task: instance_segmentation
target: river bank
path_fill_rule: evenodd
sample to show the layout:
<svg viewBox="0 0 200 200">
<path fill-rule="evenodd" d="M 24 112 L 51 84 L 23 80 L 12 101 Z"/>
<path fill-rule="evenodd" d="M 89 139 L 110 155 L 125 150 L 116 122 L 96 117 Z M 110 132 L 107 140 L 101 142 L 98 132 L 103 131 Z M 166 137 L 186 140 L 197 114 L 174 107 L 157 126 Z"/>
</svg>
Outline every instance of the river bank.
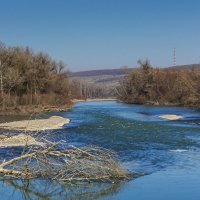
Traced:
<svg viewBox="0 0 200 200">
<path fill-rule="evenodd" d="M 53 106 L 49 105 L 45 106 L 39 105 L 23 106 L 11 107 L 5 108 L 3 111 L 1 108 L 0 113 L 0 115 L 27 115 L 35 113 L 50 112 L 64 112 L 70 110 L 72 107 L 73 103 L 71 104 L 70 104 L 59 106 Z"/>
<path fill-rule="evenodd" d="M 45 144 L 42 142 L 37 141 L 34 137 L 33 137 L 29 135 L 23 134 L 18 134 L 20 135 L 10 136 L 1 135 L 0 142 L 0 147 L 12 147 L 25 146 L 34 145 L 38 146 L 42 146 Z"/>
<path fill-rule="evenodd" d="M 61 129 L 64 125 L 69 123 L 71 121 L 67 118 L 64 118 L 60 116 L 51 116 L 50 118 L 44 119 L 24 120 L 8 122 L 4 123 L 0 123 L 0 129 L 4 130 L 15 131 L 20 131 L 20 133 L 16 135 L 2 134 L 0 136 L 0 147 L 4 147 L 25 146 L 34 145 L 41 146 L 45 144 L 37 140 L 37 135 L 31 134 L 32 132 L 37 133 L 42 132 L 40 131 L 54 130 Z M 31 131 L 31 133 L 27 135 L 26 131 Z"/>
<path fill-rule="evenodd" d="M 81 102 L 106 101 L 114 101 L 118 99 L 112 98 L 103 98 L 93 99 L 87 98 L 89 99 L 73 99 L 69 104 L 57 106 L 53 105 L 28 105 L 24 106 L 8 107 L 2 110 L 1 108 L 0 110 L 0 114 L 1 116 L 6 115 L 27 115 L 35 113 L 56 112 L 64 112 L 68 111 L 72 108 L 75 103 Z"/>
<path fill-rule="evenodd" d="M 114 98 L 99 98 L 91 99 L 93 98 L 89 98 L 87 99 L 75 99 L 71 101 L 74 103 L 85 102 L 89 102 L 104 101 L 115 101 L 118 99 Z"/>
<path fill-rule="evenodd" d="M 64 124 L 68 124 L 70 121 L 71 120 L 58 116 L 51 116 L 50 118 L 46 119 L 41 119 L 25 120 L 9 122 L 4 123 L 0 123 L 0 128 L 8 130 L 26 131 L 38 131 L 53 130 L 61 128 Z"/>
</svg>

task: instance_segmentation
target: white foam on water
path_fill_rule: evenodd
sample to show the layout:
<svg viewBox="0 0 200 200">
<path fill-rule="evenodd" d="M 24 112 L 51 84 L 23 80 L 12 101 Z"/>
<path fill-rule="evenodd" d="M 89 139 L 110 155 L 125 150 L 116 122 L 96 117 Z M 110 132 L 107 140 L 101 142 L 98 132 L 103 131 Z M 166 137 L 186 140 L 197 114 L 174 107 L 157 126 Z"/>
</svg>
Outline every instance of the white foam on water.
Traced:
<svg viewBox="0 0 200 200">
<path fill-rule="evenodd" d="M 171 150 L 169 151 L 176 152 L 187 152 L 189 150 L 183 149 L 174 149 L 176 150 Z"/>
</svg>

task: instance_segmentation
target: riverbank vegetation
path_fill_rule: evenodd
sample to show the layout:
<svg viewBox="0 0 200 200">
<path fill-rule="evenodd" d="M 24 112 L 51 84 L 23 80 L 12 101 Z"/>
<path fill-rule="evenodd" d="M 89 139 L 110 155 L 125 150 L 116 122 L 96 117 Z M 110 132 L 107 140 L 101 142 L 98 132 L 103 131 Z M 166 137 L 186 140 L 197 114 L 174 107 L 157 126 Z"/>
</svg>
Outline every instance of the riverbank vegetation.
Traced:
<svg viewBox="0 0 200 200">
<path fill-rule="evenodd" d="M 63 62 L 57 62 L 48 55 L 42 52 L 34 53 L 30 48 L 16 47 L 8 47 L 2 43 L 0 43 L 0 88 L 1 92 L 0 99 L 0 107 L 1 111 L 9 110 L 10 108 L 15 109 L 20 107 L 27 109 L 31 107 L 40 105 L 43 106 L 62 106 L 70 104 L 71 99 L 70 94 L 71 94 L 68 73 Z"/>
<path fill-rule="evenodd" d="M 185 69 L 167 68 L 163 69 L 159 68 L 153 68 L 150 64 L 148 60 L 144 61 L 138 61 L 139 68 L 133 70 L 126 75 L 120 83 L 120 85 L 117 89 L 118 99 L 123 102 L 130 103 L 142 104 L 163 105 L 174 105 L 189 106 L 200 107 L 200 70 L 195 68 L 189 69 Z"/>
<path fill-rule="evenodd" d="M 72 96 L 79 99 L 102 99 L 111 98 L 115 98 L 116 95 L 115 90 L 116 84 L 97 82 L 99 83 L 91 82 L 89 78 L 85 80 L 84 80 L 80 78 L 72 78 L 71 82 L 72 90 Z"/>
</svg>

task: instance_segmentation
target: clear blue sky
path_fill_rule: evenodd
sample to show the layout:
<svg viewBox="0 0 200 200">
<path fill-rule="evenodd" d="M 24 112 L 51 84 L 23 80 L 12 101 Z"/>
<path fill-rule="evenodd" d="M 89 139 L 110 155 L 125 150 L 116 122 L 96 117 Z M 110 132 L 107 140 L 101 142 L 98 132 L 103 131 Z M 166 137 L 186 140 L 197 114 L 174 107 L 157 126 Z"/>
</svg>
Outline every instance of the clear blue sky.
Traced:
<svg viewBox="0 0 200 200">
<path fill-rule="evenodd" d="M 62 60 L 67 64 L 71 71 L 106 68 L 118 68 L 124 65 L 131 67 L 135 66 L 138 59 L 148 58 L 154 66 L 167 66 L 172 65 L 173 49 L 176 46 L 177 64 L 200 63 L 200 0 L 0 0 L 0 40 L 10 46 L 16 45 L 23 46 L 29 46 L 35 51 L 44 51 L 57 60 Z"/>
</svg>

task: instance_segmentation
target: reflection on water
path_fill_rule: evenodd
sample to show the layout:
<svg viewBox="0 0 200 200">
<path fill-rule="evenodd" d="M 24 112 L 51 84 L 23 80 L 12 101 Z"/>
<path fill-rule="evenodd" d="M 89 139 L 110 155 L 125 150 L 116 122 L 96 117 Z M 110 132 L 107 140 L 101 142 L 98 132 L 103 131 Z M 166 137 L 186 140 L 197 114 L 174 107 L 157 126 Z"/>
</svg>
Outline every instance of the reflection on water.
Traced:
<svg viewBox="0 0 200 200">
<path fill-rule="evenodd" d="M 65 183 L 51 182 L 47 180 L 25 180 L 21 181 L 11 180 L 4 180 L 0 185 L 1 187 L 0 194 L 2 198 L 1 199 L 42 199 L 40 200 L 55 199 L 59 200 L 62 199 L 71 200 L 75 199 L 86 200 L 94 200 L 98 199 L 102 197 L 108 198 L 115 194 L 119 192 L 120 188 L 123 186 L 123 182 L 113 183 L 89 183 L 69 184 Z M 9 185 L 9 191 L 7 189 Z M 6 189 L 6 191 L 3 190 Z"/>
</svg>

